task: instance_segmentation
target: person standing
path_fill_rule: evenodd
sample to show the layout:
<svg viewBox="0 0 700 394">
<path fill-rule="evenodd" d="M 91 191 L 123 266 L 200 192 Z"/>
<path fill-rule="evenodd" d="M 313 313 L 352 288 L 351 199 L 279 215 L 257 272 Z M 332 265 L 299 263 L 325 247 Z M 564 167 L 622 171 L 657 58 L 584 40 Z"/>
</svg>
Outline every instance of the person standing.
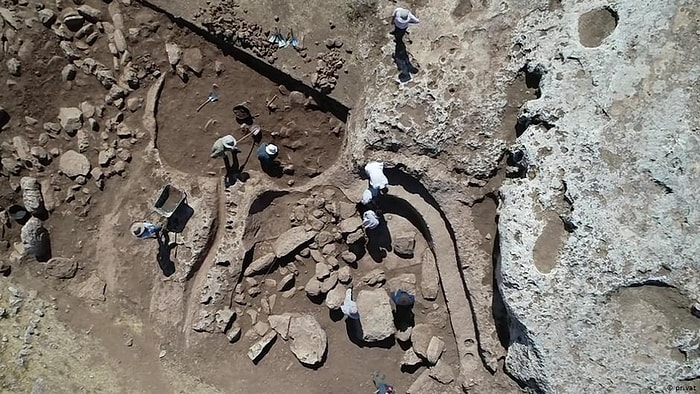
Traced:
<svg viewBox="0 0 700 394">
<path fill-rule="evenodd" d="M 397 40 L 402 40 L 410 24 L 418 24 L 420 21 L 416 16 L 412 14 L 410 10 L 403 8 L 399 7 L 394 10 L 392 17 L 393 23 L 395 28 L 393 33 Z"/>
</svg>

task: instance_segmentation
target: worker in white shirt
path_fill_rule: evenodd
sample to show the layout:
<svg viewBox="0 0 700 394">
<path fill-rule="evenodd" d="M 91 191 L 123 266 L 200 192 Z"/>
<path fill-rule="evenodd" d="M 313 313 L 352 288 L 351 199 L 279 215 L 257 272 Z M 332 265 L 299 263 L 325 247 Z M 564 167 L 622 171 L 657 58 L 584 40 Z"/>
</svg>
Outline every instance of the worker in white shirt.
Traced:
<svg viewBox="0 0 700 394">
<path fill-rule="evenodd" d="M 374 188 L 383 194 L 386 194 L 388 191 L 388 179 L 383 172 L 384 164 L 381 162 L 372 161 L 367 164 L 364 169 L 369 179 L 370 186 Z"/>
<path fill-rule="evenodd" d="M 367 210 L 362 215 L 363 219 L 362 224 L 363 228 L 367 230 L 371 230 L 377 228 L 379 225 L 379 219 L 377 214 L 372 210 Z"/>
<path fill-rule="evenodd" d="M 392 15 L 393 22 L 395 29 L 393 33 L 398 40 L 402 40 L 403 36 L 406 32 L 409 24 L 416 24 L 421 21 L 407 9 L 399 7 L 395 9 Z"/>
<path fill-rule="evenodd" d="M 347 288 L 345 298 L 341 306 L 341 310 L 348 319 L 359 320 L 360 317 L 358 312 L 356 303 L 352 299 L 352 288 Z"/>
<path fill-rule="evenodd" d="M 379 192 L 379 190 L 372 187 L 369 187 L 363 192 L 360 201 L 361 204 L 368 207 L 376 205 L 374 199 L 378 196 Z"/>
</svg>

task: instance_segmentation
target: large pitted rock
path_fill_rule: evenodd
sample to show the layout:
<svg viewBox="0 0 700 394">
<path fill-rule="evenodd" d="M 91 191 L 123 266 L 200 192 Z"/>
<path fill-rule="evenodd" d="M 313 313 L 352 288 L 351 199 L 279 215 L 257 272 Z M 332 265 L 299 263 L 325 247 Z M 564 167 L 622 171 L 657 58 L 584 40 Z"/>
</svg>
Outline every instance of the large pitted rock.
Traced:
<svg viewBox="0 0 700 394">
<path fill-rule="evenodd" d="M 392 309 L 389 296 L 384 289 L 378 289 L 374 290 L 361 290 L 358 295 L 356 301 L 358 312 L 360 316 L 362 324 L 362 339 L 366 342 L 378 342 L 386 339 L 390 337 L 394 334 L 395 330 L 393 319 Z"/>
<path fill-rule="evenodd" d="M 49 259 L 44 268 L 44 271 L 50 276 L 61 279 L 69 279 L 74 277 L 78 268 L 78 263 L 73 259 L 66 258 L 60 257 L 54 257 Z"/>
<path fill-rule="evenodd" d="M 84 155 L 72 150 L 69 150 L 62 154 L 59 160 L 59 169 L 67 176 L 71 178 L 79 176 L 86 176 L 89 174 L 91 167 L 90 163 Z"/>
<path fill-rule="evenodd" d="M 323 360 L 327 346 L 327 334 L 313 316 L 309 315 L 300 315 L 291 317 L 289 328 L 290 349 L 300 362 L 307 366 L 314 366 L 320 364 Z"/>
<path fill-rule="evenodd" d="M 422 255 L 421 272 L 421 293 L 426 300 L 435 300 L 439 294 L 440 288 L 440 281 L 437 267 L 434 255 L 430 248 L 426 248 Z"/>
<path fill-rule="evenodd" d="M 284 257 L 290 254 L 300 247 L 309 242 L 315 237 L 316 233 L 315 231 L 307 231 L 300 227 L 294 227 L 279 236 L 273 245 L 274 254 L 279 258 Z"/>
<path fill-rule="evenodd" d="M 255 274 L 264 273 L 268 270 L 275 260 L 275 253 L 269 253 L 255 260 L 245 269 L 244 274 L 246 276 L 251 276 Z"/>
<path fill-rule="evenodd" d="M 59 109 L 59 122 L 64 131 L 71 135 L 81 128 L 83 120 L 82 116 L 82 112 L 79 108 L 75 107 L 64 107 Z"/>
</svg>

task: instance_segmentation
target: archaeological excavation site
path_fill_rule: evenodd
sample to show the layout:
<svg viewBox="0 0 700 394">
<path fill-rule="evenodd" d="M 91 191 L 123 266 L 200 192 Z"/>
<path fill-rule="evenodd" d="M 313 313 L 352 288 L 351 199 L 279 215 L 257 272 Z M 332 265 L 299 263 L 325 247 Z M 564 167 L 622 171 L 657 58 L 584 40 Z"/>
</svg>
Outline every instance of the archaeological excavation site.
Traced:
<svg viewBox="0 0 700 394">
<path fill-rule="evenodd" d="M 691 193 L 700 189 L 700 3 L 696 0 L 339 0 L 0 0 L 0 393 L 411 393 L 659 393 L 700 392 L 700 206 Z"/>
</svg>

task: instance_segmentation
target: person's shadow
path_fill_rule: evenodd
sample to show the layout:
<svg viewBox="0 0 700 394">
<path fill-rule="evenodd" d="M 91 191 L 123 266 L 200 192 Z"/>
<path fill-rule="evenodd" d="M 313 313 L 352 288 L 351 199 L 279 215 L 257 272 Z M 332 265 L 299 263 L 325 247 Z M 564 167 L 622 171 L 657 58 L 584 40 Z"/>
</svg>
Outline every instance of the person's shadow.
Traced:
<svg viewBox="0 0 700 394">
<path fill-rule="evenodd" d="M 242 166 L 239 163 L 238 156 L 238 152 L 231 152 L 231 161 L 226 154 L 224 157 L 225 171 L 225 184 L 227 187 L 233 185 L 238 181 L 245 183 L 250 177 L 248 173 L 243 171 L 244 167 L 248 160 L 250 156 L 250 152 L 252 152 L 252 148 L 249 152 L 248 157 Z"/>
<path fill-rule="evenodd" d="M 378 263 L 383 261 L 383 260 L 392 249 L 391 233 L 386 222 L 383 217 L 380 217 L 379 224 L 375 229 L 366 229 L 367 240 L 366 248 L 368 253 L 373 260 Z"/>
<path fill-rule="evenodd" d="M 398 34 L 398 32 L 395 36 L 395 51 L 393 57 L 399 71 L 399 75 L 398 77 L 400 82 L 407 82 L 411 80 L 411 74 L 415 74 L 419 71 L 410 61 L 409 54 L 406 47 L 405 43 L 403 41 L 403 34 Z"/>
<path fill-rule="evenodd" d="M 171 260 L 170 255 L 171 251 L 177 246 L 176 242 L 170 245 L 169 238 L 169 232 L 165 229 L 162 234 L 157 238 L 158 242 L 158 247 L 157 260 L 158 264 L 164 275 L 164 276 L 169 277 L 175 273 L 175 263 Z"/>
</svg>

